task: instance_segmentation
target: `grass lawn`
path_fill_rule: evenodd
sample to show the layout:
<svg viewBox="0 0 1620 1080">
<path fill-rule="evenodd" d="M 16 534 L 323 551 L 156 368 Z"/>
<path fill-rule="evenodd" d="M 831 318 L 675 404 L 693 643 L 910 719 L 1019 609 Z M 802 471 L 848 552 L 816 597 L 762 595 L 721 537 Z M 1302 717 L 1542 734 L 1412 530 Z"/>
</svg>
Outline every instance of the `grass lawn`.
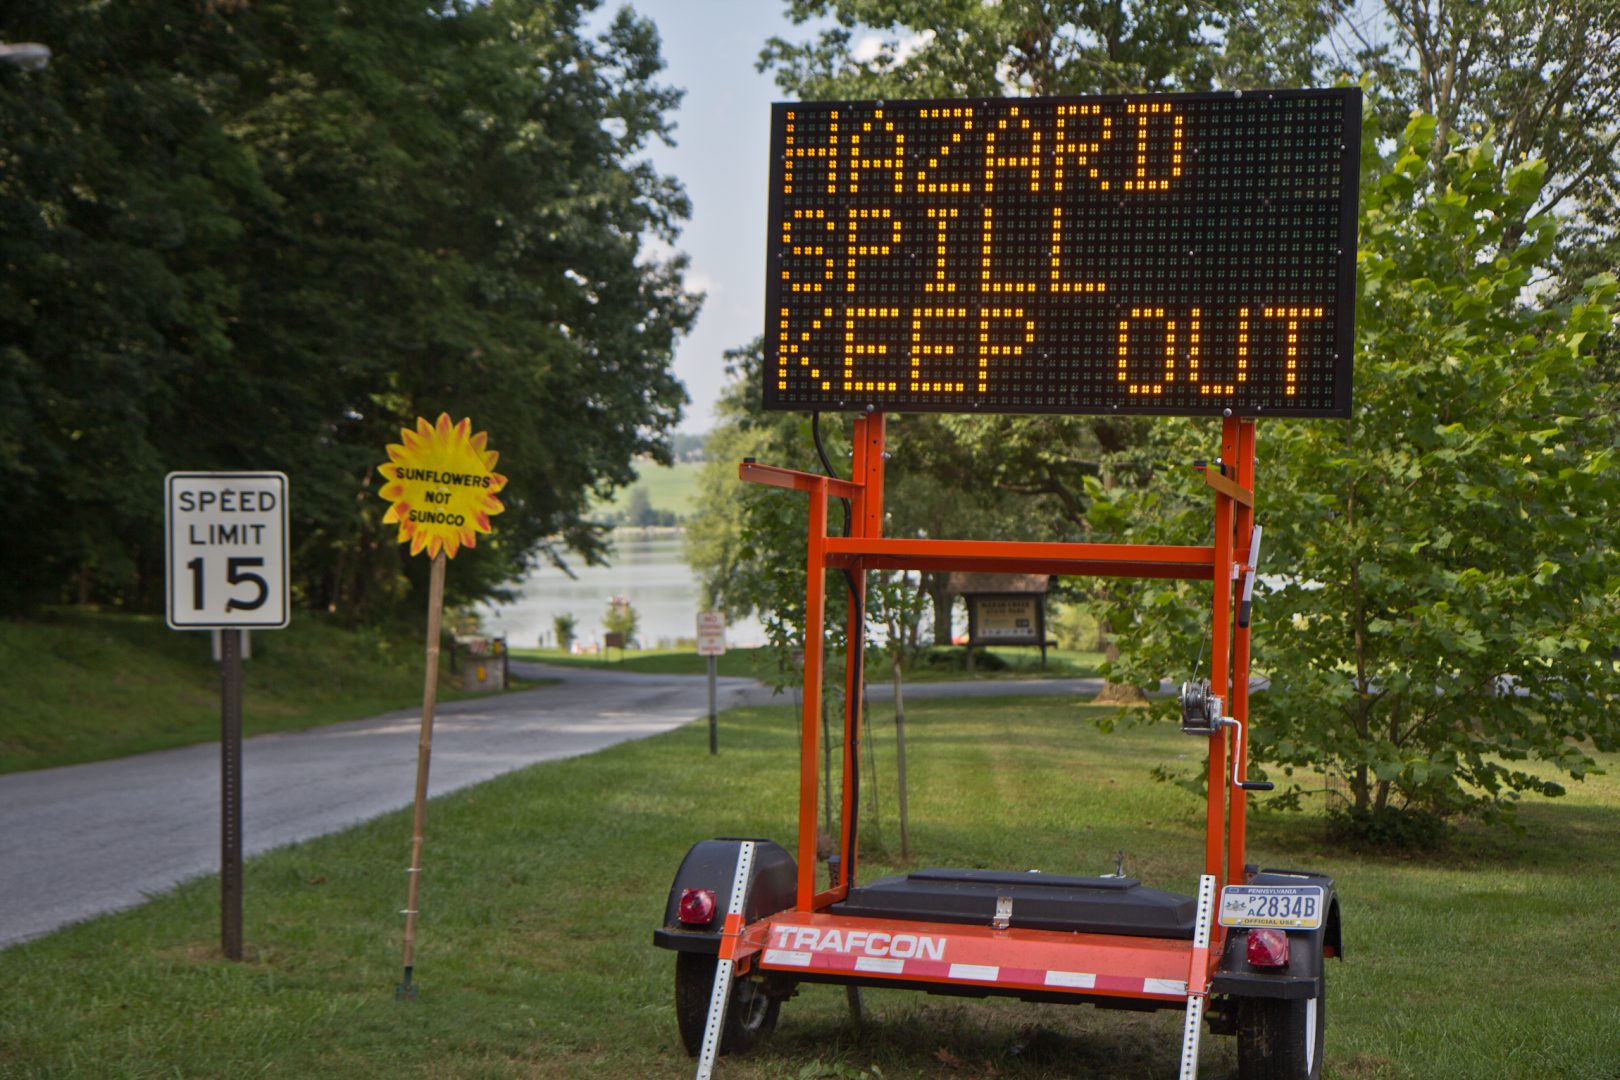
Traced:
<svg viewBox="0 0 1620 1080">
<path fill-rule="evenodd" d="M 0 953 L 0 1072 L 9 1077 L 691 1077 L 694 1065 L 679 1047 L 671 1006 L 672 958 L 649 944 L 673 872 L 689 843 L 716 835 L 766 835 L 791 844 L 797 771 L 794 723 L 786 706 L 726 712 L 719 758 L 709 757 L 704 723 L 580 759 L 542 764 L 434 802 L 428 820 L 415 1004 L 396 1004 L 408 813 L 250 860 L 245 874 L 247 963 L 227 964 L 217 952 L 217 883 L 203 878 L 132 911 L 96 920 Z M 1324 844 L 1319 819 L 1256 814 L 1250 849 L 1260 861 L 1334 873 L 1344 902 L 1346 962 L 1330 961 L 1327 1076 L 1342 1078 L 1610 1078 L 1620 1075 L 1620 975 L 1612 961 L 1620 886 L 1620 783 L 1611 774 L 1577 786 L 1569 797 L 1526 807 L 1523 836 L 1466 831 L 1447 855 L 1422 859 L 1344 855 Z M 1126 728 L 1104 737 L 1091 726 L 1097 707 L 1050 699 L 914 702 L 909 710 L 912 840 L 915 863 L 1098 873 L 1123 849 L 1128 871 L 1159 887 L 1191 889 L 1201 856 L 1199 805 L 1179 789 L 1144 778 L 1153 764 L 1191 765 L 1200 747 L 1171 730 Z M 809 986 L 784 1006 L 777 1036 L 751 1055 L 723 1061 L 725 1080 L 871 1076 L 890 1078 L 1161 1078 L 1174 1075 L 1180 1017 L 932 997 L 906 992 L 868 993 L 868 1026 L 850 1027 L 841 988 Z M 892 726 L 874 709 L 878 811 L 865 873 L 889 870 L 895 840 Z M 1204 1077 L 1230 1075 L 1231 1040 L 1206 1038 Z"/>
<path fill-rule="evenodd" d="M 1094 676 L 1103 660 L 1102 653 L 1055 649 L 1049 649 L 1046 668 L 1042 670 L 1038 648 L 995 648 L 976 652 L 992 654 L 992 661 L 977 660 L 976 671 L 971 674 L 952 665 L 922 666 L 906 672 L 906 682 L 935 682 L 967 679 L 1046 678 Z M 557 649 L 517 648 L 511 649 L 512 658 L 571 666 L 649 674 L 677 674 L 700 675 L 707 672 L 705 659 L 696 655 L 693 646 L 678 649 L 612 650 L 596 655 L 574 655 Z M 775 662 L 768 648 L 731 648 L 718 661 L 717 670 L 720 675 L 772 680 Z M 888 658 L 870 653 L 866 674 L 868 683 L 890 682 L 891 674 Z M 958 658 L 961 650 L 950 650 Z"/>
<path fill-rule="evenodd" d="M 219 666 L 211 660 L 209 634 L 168 630 L 161 616 L 116 615 L 64 608 L 37 619 L 0 620 L 0 685 L 5 687 L 6 707 L 0 714 L 0 773 L 105 759 L 219 739 Z M 298 612 L 286 629 L 252 633 L 252 657 L 244 666 L 244 733 L 249 736 L 356 719 L 421 704 L 424 657 L 421 632 L 342 629 L 320 616 Z M 475 695 L 452 688 L 448 654 L 442 652 L 440 697 L 448 701 Z"/>
</svg>

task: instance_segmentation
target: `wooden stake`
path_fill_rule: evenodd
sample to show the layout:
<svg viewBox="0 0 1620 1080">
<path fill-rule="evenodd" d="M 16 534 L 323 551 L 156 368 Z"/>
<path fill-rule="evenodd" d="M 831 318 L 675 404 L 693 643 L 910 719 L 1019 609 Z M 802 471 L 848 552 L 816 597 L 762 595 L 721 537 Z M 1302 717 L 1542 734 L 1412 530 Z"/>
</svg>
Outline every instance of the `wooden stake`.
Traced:
<svg viewBox="0 0 1620 1080">
<path fill-rule="evenodd" d="M 446 558 L 442 551 L 432 560 L 428 609 L 423 706 L 419 740 L 412 841 L 403 950 L 403 982 L 396 987 L 396 998 L 400 1000 L 416 1000 L 416 993 L 412 981 L 425 817 L 437 682 L 443 593 Z"/>
</svg>

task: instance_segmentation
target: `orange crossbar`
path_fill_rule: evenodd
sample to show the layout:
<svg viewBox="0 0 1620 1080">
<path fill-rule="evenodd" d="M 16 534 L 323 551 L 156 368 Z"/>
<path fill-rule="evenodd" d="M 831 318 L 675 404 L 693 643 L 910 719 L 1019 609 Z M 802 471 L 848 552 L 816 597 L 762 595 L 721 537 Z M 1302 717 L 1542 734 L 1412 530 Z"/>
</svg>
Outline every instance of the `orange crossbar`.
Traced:
<svg viewBox="0 0 1620 1080">
<path fill-rule="evenodd" d="M 739 478 L 744 481 L 791 490 L 810 492 L 823 491 L 825 495 L 842 498 L 857 498 L 865 491 L 862 484 L 801 471 L 744 461 L 739 467 Z"/>
<path fill-rule="evenodd" d="M 917 539 L 872 537 L 828 538 L 824 546 L 829 565 L 892 569 L 982 570 L 1065 575 L 1210 579 L 1215 559 L 1215 548 L 1207 546 L 1151 545 Z"/>
</svg>

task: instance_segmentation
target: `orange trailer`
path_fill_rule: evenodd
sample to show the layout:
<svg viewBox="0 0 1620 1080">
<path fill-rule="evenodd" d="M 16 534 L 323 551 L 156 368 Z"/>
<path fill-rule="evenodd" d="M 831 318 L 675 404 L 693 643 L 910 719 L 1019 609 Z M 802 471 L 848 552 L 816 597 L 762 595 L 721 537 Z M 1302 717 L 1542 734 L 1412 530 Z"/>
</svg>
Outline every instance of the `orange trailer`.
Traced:
<svg viewBox="0 0 1620 1080">
<path fill-rule="evenodd" d="M 1003 542 L 883 537 L 884 414 L 874 412 L 855 421 L 854 480 L 842 480 L 745 461 L 742 479 L 807 493 L 810 499 L 799 824 L 795 856 L 768 841 L 716 840 L 695 845 L 675 878 L 655 944 L 678 952 L 676 1002 L 683 1039 L 692 1054 L 740 1049 L 774 1026 L 779 1006 L 802 982 L 913 988 L 931 992 L 1187 1011 L 1183 1077 L 1195 1071 L 1201 1019 L 1215 1032 L 1238 1035 L 1241 1077 L 1319 1076 L 1323 1027 L 1323 957 L 1341 955 L 1338 900 L 1329 877 L 1293 871 L 1257 871 L 1246 864 L 1244 791 L 1271 786 L 1246 781 L 1244 732 L 1248 714 L 1249 627 L 1238 611 L 1254 577 L 1254 422 L 1230 418 L 1223 421 L 1221 461 L 1201 470 L 1214 501 L 1215 541 L 1207 546 Z M 816 866 L 825 577 L 828 570 L 852 572 L 851 640 L 857 640 L 866 570 L 974 570 L 1082 576 L 1179 578 L 1212 582 L 1210 681 L 1183 687 L 1183 730 L 1208 742 L 1207 824 L 1202 888 L 1196 898 L 1163 892 L 1124 878 L 929 869 L 860 886 L 858 849 L 852 829 L 841 830 L 837 884 L 818 890 Z M 848 666 L 841 820 L 854 821 L 862 671 L 856 660 Z M 851 500 L 850 536 L 828 533 L 828 498 Z M 726 994 L 713 998 L 721 961 L 732 965 Z M 733 884 L 745 846 L 752 863 Z"/>
<path fill-rule="evenodd" d="M 1250 677 L 1249 601 L 1257 569 L 1255 418 L 1350 416 L 1360 91 L 1344 89 L 911 102 L 798 102 L 773 107 L 763 404 L 771 409 L 856 412 L 850 480 L 743 461 L 739 477 L 809 497 L 798 837 L 792 851 L 764 839 L 716 839 L 694 845 L 678 870 L 654 944 L 676 952 L 676 1013 L 683 1039 L 705 1080 L 720 1052 L 741 1049 L 774 1027 L 781 1004 L 802 984 L 816 982 L 1185 1012 L 1180 1077 L 1194 1077 L 1203 1028 L 1237 1037 L 1242 1080 L 1313 1080 L 1322 1070 L 1324 957 L 1342 955 L 1335 883 L 1321 874 L 1251 868 L 1245 847 L 1246 792 L 1271 786 L 1246 780 Z M 985 572 L 1209 581 L 1209 679 L 1181 687 L 1182 730 L 1208 746 L 1207 823 L 1199 891 L 1188 897 L 1127 878 L 929 868 L 863 883 L 856 835 L 865 589 L 869 570 Z M 1200 473 L 1213 505 L 1213 543 L 1181 546 L 884 537 L 886 414 L 903 411 L 1218 416 L 1221 455 Z M 845 574 L 849 596 L 839 853 L 828 887 L 818 887 L 817 830 L 827 574 Z M 847 502 L 848 527 L 829 531 L 828 499 Z"/>
</svg>

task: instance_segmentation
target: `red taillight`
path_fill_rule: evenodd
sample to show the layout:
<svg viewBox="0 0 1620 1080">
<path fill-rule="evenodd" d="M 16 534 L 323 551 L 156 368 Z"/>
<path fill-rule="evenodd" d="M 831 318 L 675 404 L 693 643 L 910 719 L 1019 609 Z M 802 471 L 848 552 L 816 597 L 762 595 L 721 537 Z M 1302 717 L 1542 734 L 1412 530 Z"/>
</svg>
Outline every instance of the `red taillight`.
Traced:
<svg viewBox="0 0 1620 1080">
<path fill-rule="evenodd" d="M 1260 968 L 1275 968 L 1286 967 L 1289 961 L 1289 948 L 1288 937 L 1284 931 L 1276 929 L 1251 929 L 1248 934 L 1246 955 L 1249 965 Z"/>
<path fill-rule="evenodd" d="M 678 905 L 677 917 L 681 923 L 692 925 L 706 925 L 713 919 L 716 905 L 716 894 L 712 889 L 688 888 L 682 891 Z"/>
</svg>

